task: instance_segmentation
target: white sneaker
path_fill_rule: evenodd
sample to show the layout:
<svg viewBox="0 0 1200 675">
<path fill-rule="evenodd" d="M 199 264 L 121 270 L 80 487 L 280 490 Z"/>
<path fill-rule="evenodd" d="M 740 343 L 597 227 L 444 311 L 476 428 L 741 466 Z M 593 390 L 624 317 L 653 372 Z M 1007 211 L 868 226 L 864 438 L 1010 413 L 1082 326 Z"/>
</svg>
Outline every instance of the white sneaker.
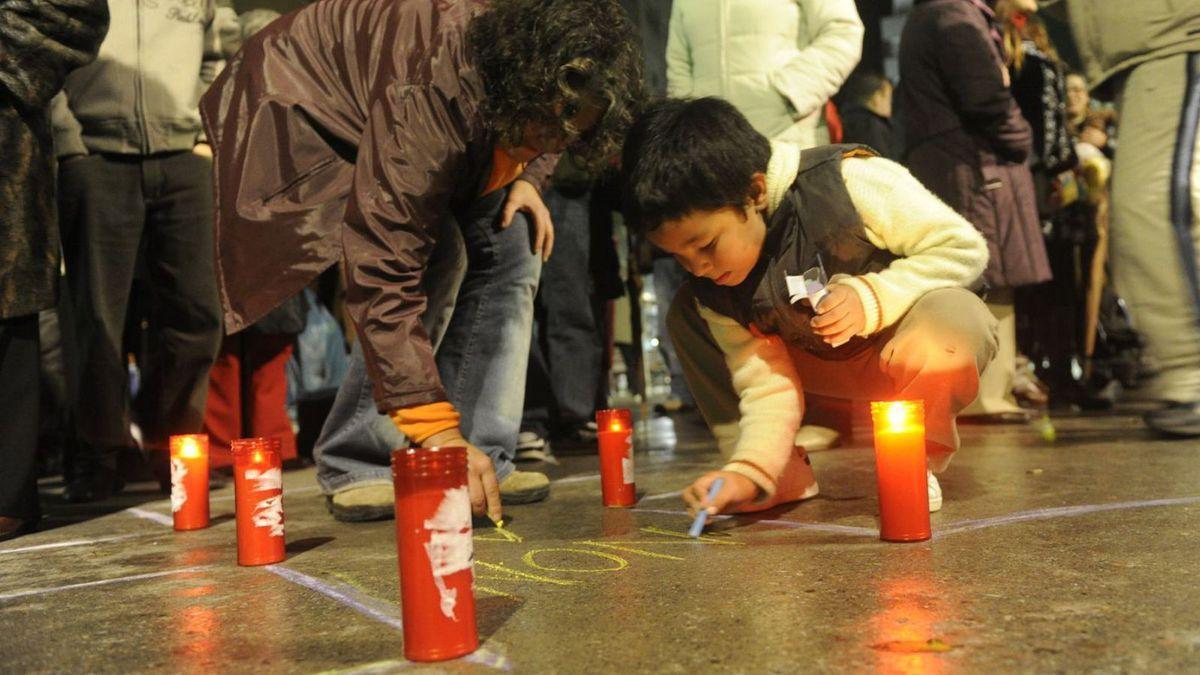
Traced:
<svg viewBox="0 0 1200 675">
<path fill-rule="evenodd" d="M 534 432 L 524 431 L 519 433 L 515 451 L 514 462 L 523 462 L 546 461 L 551 454 L 549 442 Z"/>
<path fill-rule="evenodd" d="M 942 507 L 943 500 L 941 487 L 936 477 L 931 471 L 927 471 L 928 496 L 929 504 L 929 510 L 931 513 L 939 511 Z"/>
</svg>

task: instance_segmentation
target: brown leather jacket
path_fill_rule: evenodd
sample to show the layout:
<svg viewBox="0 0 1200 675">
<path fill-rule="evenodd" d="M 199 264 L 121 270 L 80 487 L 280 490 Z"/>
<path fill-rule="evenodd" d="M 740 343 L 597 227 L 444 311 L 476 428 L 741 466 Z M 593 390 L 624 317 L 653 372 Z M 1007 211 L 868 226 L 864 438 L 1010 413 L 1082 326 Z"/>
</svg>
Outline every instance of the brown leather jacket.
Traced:
<svg viewBox="0 0 1200 675">
<path fill-rule="evenodd" d="M 215 153 L 217 271 L 228 333 L 241 330 L 300 289 L 340 258 L 344 259 L 348 306 L 362 341 L 381 411 L 445 400 L 430 346 L 419 320 L 426 303 L 421 282 L 439 222 L 476 198 L 490 168 L 494 138 L 478 111 L 485 92 L 466 39 L 467 23 L 487 5 L 476 0 L 322 0 L 281 18 L 248 40 L 201 100 L 201 113 Z M 522 178 L 541 186 L 556 160 L 545 156 L 530 164 Z"/>
</svg>

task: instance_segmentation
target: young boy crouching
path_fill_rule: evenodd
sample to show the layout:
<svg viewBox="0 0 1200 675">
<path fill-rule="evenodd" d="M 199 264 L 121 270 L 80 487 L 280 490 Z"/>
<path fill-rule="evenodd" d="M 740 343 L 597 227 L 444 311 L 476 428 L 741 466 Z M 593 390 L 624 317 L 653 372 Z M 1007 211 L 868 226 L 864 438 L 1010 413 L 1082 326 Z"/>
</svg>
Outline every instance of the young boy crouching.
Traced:
<svg viewBox="0 0 1200 675">
<path fill-rule="evenodd" d="M 679 261 L 692 276 L 672 301 L 667 322 L 684 374 L 725 460 L 723 469 L 703 474 L 682 493 L 693 514 L 759 510 L 817 495 L 818 489 L 806 452 L 793 442 L 803 416 L 803 392 L 855 401 L 923 399 L 925 405 L 928 465 L 933 473 L 944 469 L 959 445 L 955 416 L 976 397 L 979 374 L 996 352 L 995 322 L 982 301 L 965 288 L 979 278 L 989 257 L 985 241 L 972 225 L 931 194 L 903 167 L 858 146 L 825 146 L 802 151 L 791 145 L 768 143 L 731 104 L 713 97 L 694 100 L 668 100 L 654 106 L 636 122 L 623 145 L 624 197 L 627 222 Z M 799 278 L 822 268 L 828 276 L 827 292 L 813 307 Z M 930 510 L 941 508 L 941 490 L 930 473 Z M 706 499 L 710 484 L 720 476 L 725 483 L 712 501 Z"/>
</svg>

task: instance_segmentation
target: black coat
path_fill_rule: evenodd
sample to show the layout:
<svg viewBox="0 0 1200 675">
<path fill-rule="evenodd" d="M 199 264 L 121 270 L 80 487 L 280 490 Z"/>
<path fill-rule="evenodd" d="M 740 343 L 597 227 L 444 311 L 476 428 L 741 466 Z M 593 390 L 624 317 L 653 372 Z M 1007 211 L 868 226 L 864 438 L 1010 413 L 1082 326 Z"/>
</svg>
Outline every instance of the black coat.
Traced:
<svg viewBox="0 0 1200 675">
<path fill-rule="evenodd" d="M 106 0 L 0 0 L 0 319 L 32 314 L 55 304 L 61 251 L 55 209 L 55 159 L 49 114 L 49 102 L 61 87 L 68 71 L 92 61 L 108 28 L 108 6 Z"/>
<path fill-rule="evenodd" d="M 904 124 L 904 163 L 922 183 L 979 229 L 989 244 L 989 262 L 983 278 L 991 287 L 1015 287 L 1049 280 L 1050 270 L 1041 231 L 1031 173 L 1026 163 L 1032 148 L 1032 133 L 1005 81 L 1006 70 L 997 45 L 989 33 L 989 19 L 969 0 L 930 0 L 917 4 L 909 15 L 902 33 L 899 53 L 900 77 L 897 100 Z"/>
</svg>

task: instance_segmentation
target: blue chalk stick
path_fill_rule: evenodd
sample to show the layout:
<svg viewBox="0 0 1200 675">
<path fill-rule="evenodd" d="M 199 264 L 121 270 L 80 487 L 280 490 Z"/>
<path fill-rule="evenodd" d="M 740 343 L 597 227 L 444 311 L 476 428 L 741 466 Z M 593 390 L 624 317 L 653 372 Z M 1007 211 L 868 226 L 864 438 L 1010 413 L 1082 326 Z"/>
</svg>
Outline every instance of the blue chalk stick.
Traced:
<svg viewBox="0 0 1200 675">
<path fill-rule="evenodd" d="M 708 511 L 702 510 L 695 519 L 688 532 L 689 536 L 697 539 L 701 534 L 704 527 Z M 710 504 L 715 498 L 723 485 L 724 479 L 718 476 L 710 486 L 707 496 L 707 500 Z"/>
</svg>

